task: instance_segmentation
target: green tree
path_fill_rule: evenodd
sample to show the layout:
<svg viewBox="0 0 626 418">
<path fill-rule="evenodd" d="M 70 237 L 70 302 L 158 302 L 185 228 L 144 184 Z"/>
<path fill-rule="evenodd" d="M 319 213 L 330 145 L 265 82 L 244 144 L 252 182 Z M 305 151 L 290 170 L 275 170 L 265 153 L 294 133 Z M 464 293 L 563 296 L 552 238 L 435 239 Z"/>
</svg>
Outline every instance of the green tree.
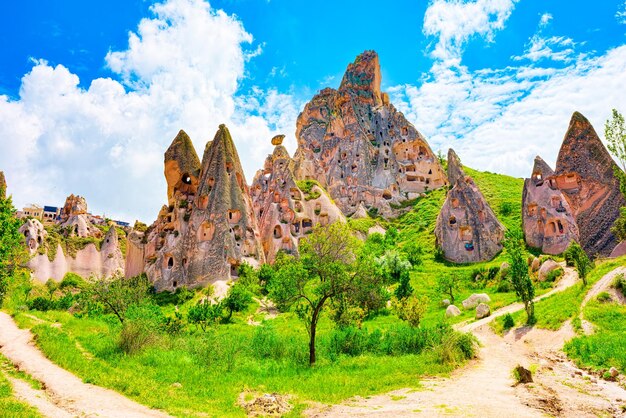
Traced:
<svg viewBox="0 0 626 418">
<path fill-rule="evenodd" d="M 141 275 L 128 279 L 119 276 L 111 278 L 103 278 L 91 279 L 84 292 L 86 297 L 84 302 L 88 305 L 92 302 L 104 305 L 106 311 L 113 313 L 123 325 L 127 312 L 130 307 L 153 303 L 148 292 L 152 289 L 152 285 L 144 274 Z"/>
<path fill-rule="evenodd" d="M 188 322 L 200 327 L 205 332 L 208 326 L 217 322 L 222 316 L 223 308 L 221 303 L 211 303 L 209 298 L 205 298 L 189 309 L 188 314 Z"/>
<path fill-rule="evenodd" d="M 519 229 L 507 231 L 506 238 L 504 242 L 510 266 L 509 271 L 509 276 L 517 295 L 523 302 L 527 317 L 527 324 L 531 325 L 535 323 L 534 308 L 534 303 L 535 289 L 529 275 L 528 268 L 529 268 L 524 255 L 524 244 L 523 235 Z"/>
<path fill-rule="evenodd" d="M 244 284 L 237 282 L 230 287 L 226 296 L 221 303 L 224 308 L 228 311 L 228 316 L 223 319 L 227 322 L 229 322 L 234 312 L 240 312 L 246 309 L 252 301 L 252 293 L 248 290 Z"/>
<path fill-rule="evenodd" d="M 401 253 L 396 250 L 387 250 L 383 255 L 377 259 L 378 264 L 380 265 L 381 271 L 385 279 L 388 284 L 398 283 L 403 275 L 408 275 L 410 270 L 412 267 L 411 263 Z"/>
<path fill-rule="evenodd" d="M 0 282 L 0 307 L 8 290 L 11 278 L 21 270 L 21 267 L 27 259 L 27 254 L 22 235 L 19 231 L 21 225 L 21 221 L 15 217 L 16 211 L 12 203 L 11 197 L 5 195 L 5 185 L 0 181 Z"/>
<path fill-rule="evenodd" d="M 587 286 L 587 277 L 589 272 L 594 268 L 594 264 L 589 258 L 585 252 L 579 244 L 574 240 L 569 246 L 565 253 L 565 257 L 569 260 L 571 260 L 571 262 L 576 269 L 579 276 L 582 279 L 584 286 Z"/>
<path fill-rule="evenodd" d="M 459 283 L 460 279 L 457 274 L 445 274 L 438 277 L 436 289 L 437 291 L 446 295 L 450 298 L 450 303 L 453 304 L 455 303 L 455 294 L 459 287 Z"/>
<path fill-rule="evenodd" d="M 310 235 L 301 241 L 299 258 L 291 257 L 282 261 L 269 287 L 271 299 L 282 309 L 293 309 L 305 324 L 309 335 L 309 361 L 312 366 L 316 361 L 316 337 L 317 325 L 323 310 L 329 302 L 334 300 L 347 306 L 356 304 L 362 282 L 366 281 L 374 285 L 381 285 L 380 278 L 371 274 L 371 269 L 360 268 L 357 257 L 361 242 L 353 236 L 349 227 L 343 223 L 337 222 L 329 225 L 316 227 Z"/>
<path fill-rule="evenodd" d="M 407 322 L 410 326 L 415 328 L 418 327 L 427 309 L 428 303 L 427 297 L 423 296 L 413 296 L 413 295 L 398 301 L 395 305 L 395 309 L 399 318 Z"/>
</svg>

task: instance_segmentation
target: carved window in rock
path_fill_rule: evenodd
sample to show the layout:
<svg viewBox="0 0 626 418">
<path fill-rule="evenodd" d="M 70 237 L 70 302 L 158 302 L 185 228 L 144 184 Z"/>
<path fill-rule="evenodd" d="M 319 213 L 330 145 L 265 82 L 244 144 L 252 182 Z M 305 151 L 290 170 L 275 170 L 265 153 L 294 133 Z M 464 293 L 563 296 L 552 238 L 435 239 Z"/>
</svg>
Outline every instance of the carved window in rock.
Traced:
<svg viewBox="0 0 626 418">
<path fill-rule="evenodd" d="M 240 226 L 239 225 L 235 225 L 232 229 L 231 231 L 236 242 L 238 242 L 241 240 L 242 236 L 242 230 Z"/>
<path fill-rule="evenodd" d="M 390 191 L 389 190 L 385 190 L 383 193 L 382 197 L 387 200 L 391 200 L 392 199 L 392 195 Z"/>
<path fill-rule="evenodd" d="M 449 225 L 452 227 L 456 227 L 457 225 L 457 221 L 455 216 L 450 216 L 449 221 Z"/>
<path fill-rule="evenodd" d="M 183 184 L 190 185 L 192 184 L 192 180 L 190 175 L 188 173 L 184 173 L 182 176 L 181 180 Z"/>
<path fill-rule="evenodd" d="M 275 203 L 279 203 L 280 201 L 280 193 L 278 192 L 274 192 L 273 198 L 273 202 Z"/>
<path fill-rule="evenodd" d="M 300 200 L 301 198 L 300 190 L 297 188 L 292 188 L 291 187 L 290 192 L 291 199 L 296 200 Z"/>
<path fill-rule="evenodd" d="M 535 186 L 537 187 L 543 185 L 543 177 L 541 173 L 537 172 L 536 172 L 532 174 L 532 178 L 535 182 Z"/>
<path fill-rule="evenodd" d="M 280 225 L 276 225 L 274 228 L 273 232 L 273 236 L 275 239 L 279 239 L 282 238 L 282 229 Z"/>
<path fill-rule="evenodd" d="M 316 201 L 314 211 L 316 215 L 319 215 L 321 211 L 321 205 L 318 201 L 317 203 Z"/>
<path fill-rule="evenodd" d="M 302 224 L 303 232 L 305 233 L 310 232 L 313 226 L 313 223 L 311 219 L 306 218 L 302 220 Z"/>
<path fill-rule="evenodd" d="M 527 214 L 532 217 L 536 216 L 537 212 L 538 204 L 533 202 L 533 203 L 528 204 L 527 209 Z"/>
<path fill-rule="evenodd" d="M 469 226 L 463 226 L 459 228 L 459 234 L 460 240 L 465 241 L 471 241 L 473 238 L 473 232 L 471 227 Z"/>
<path fill-rule="evenodd" d="M 230 263 L 230 276 L 233 277 L 238 277 L 239 275 L 239 264 L 234 262 Z"/>
<path fill-rule="evenodd" d="M 551 199 L 551 207 L 553 208 L 557 208 L 560 206 L 562 206 L 562 204 L 561 200 L 559 196 L 552 196 Z"/>
<path fill-rule="evenodd" d="M 428 175 L 432 175 L 432 169 L 429 169 L 428 174 Z"/>
<path fill-rule="evenodd" d="M 231 162 L 226 162 L 226 171 L 228 174 L 232 174 L 231 173 L 233 169 L 233 163 Z"/>
<path fill-rule="evenodd" d="M 403 136 L 407 136 L 408 134 L 408 127 L 404 126 L 401 129 L 401 135 Z"/>
<path fill-rule="evenodd" d="M 207 181 L 208 191 L 211 192 L 213 187 L 215 183 L 215 179 L 212 177 L 210 177 Z"/>
<path fill-rule="evenodd" d="M 562 221 L 561 220 L 557 220 L 556 225 L 557 223 L 557 231 L 558 235 L 563 235 L 565 232 L 564 226 Z"/>
<path fill-rule="evenodd" d="M 319 219 L 321 225 L 324 226 L 328 225 L 329 223 L 329 215 L 326 213 L 321 213 Z"/>
<path fill-rule="evenodd" d="M 166 267 L 169 271 L 170 270 L 173 268 L 174 264 L 174 260 L 172 256 L 166 256 Z"/>
<path fill-rule="evenodd" d="M 357 172 L 358 168 L 358 165 L 356 164 L 352 164 L 351 169 L 353 173 Z"/>
<path fill-rule="evenodd" d="M 209 221 L 203 221 L 198 230 L 198 236 L 197 234 L 198 241 L 202 242 L 212 240 L 214 235 L 215 229 L 215 227 L 213 223 Z"/>
<path fill-rule="evenodd" d="M 227 211 L 227 215 L 229 223 L 234 224 L 238 223 L 241 218 L 241 211 L 236 209 L 232 209 Z"/>
<path fill-rule="evenodd" d="M 452 198 L 451 200 L 451 204 L 452 208 L 458 208 L 460 204 L 459 199 L 455 198 Z"/>
<path fill-rule="evenodd" d="M 297 221 L 293 223 L 291 229 L 293 235 L 297 235 L 300 234 L 301 229 L 301 225 L 300 221 Z"/>
<path fill-rule="evenodd" d="M 296 212 L 302 212 L 303 208 L 302 203 L 300 201 L 296 201 L 294 205 L 294 208 Z"/>
</svg>

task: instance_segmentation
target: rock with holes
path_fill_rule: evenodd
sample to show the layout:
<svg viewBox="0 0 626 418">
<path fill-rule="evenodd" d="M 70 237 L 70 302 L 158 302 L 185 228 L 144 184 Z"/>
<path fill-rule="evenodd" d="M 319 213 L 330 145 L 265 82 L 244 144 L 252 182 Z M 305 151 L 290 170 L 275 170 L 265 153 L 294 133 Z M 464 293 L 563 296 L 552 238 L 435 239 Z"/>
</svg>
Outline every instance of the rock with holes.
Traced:
<svg viewBox="0 0 626 418">
<path fill-rule="evenodd" d="M 381 76 L 378 55 L 373 51 L 366 51 L 360 55 L 348 66 L 338 90 L 327 88 L 318 93 L 306 106 L 298 118 L 296 134 L 298 146 L 295 156 L 296 163 L 296 177 L 300 179 L 315 179 L 325 188 L 345 215 L 354 214 L 362 203 L 368 208 L 375 208 L 381 215 L 390 216 L 394 214 L 393 205 L 418 197 L 422 192 L 439 188 L 447 184 L 447 178 L 436 156 L 430 148 L 425 138 L 390 104 L 388 95 L 380 90 Z"/>
<path fill-rule="evenodd" d="M 127 260 L 127 275 L 141 270 L 139 259 L 143 259 L 143 269 L 158 290 L 173 290 L 179 286 L 196 287 L 212 283 L 227 281 L 238 276 L 238 267 L 244 261 L 254 266 L 265 261 L 251 200 L 237 151 L 226 125 L 220 125 L 214 139 L 206 145 L 201 164 L 197 165 L 198 158 L 189 137 L 181 130 L 165 154 L 165 173 L 168 185 L 168 206 L 163 206 L 154 224 L 144 233 L 133 231 L 129 236 L 129 256 Z"/>
<path fill-rule="evenodd" d="M 66 237 L 91 237 L 102 238 L 102 231 L 91 222 L 86 200 L 84 197 L 72 194 L 66 198 L 66 200 L 60 214 L 60 224 L 64 231 Z"/>
<path fill-rule="evenodd" d="M 452 186 L 438 216 L 435 229 L 436 244 L 443 252 L 445 258 L 450 261 L 458 263 L 465 263 L 487 261 L 493 259 L 502 249 L 502 241 L 504 234 L 504 228 L 497 218 L 476 184 L 471 177 L 466 175 L 459 159 L 454 150 L 450 149 L 448 153 L 448 176 Z"/>
<path fill-rule="evenodd" d="M 541 281 L 545 281 L 550 273 L 555 270 L 561 268 L 559 264 L 553 260 L 552 259 L 548 259 L 542 264 L 538 272 L 538 280 Z"/>
<path fill-rule="evenodd" d="M 485 293 L 481 294 L 473 294 L 462 302 L 462 305 L 464 309 L 470 309 L 475 308 L 478 304 L 491 302 L 491 300 L 489 296 Z"/>
<path fill-rule="evenodd" d="M 445 317 L 455 317 L 460 315 L 461 313 L 460 309 L 454 305 L 449 305 L 446 309 L 445 315 L 447 316 Z"/>
<path fill-rule="evenodd" d="M 483 303 L 480 303 L 476 308 L 475 318 L 477 319 L 481 319 L 490 316 L 491 312 L 490 313 L 490 308 L 487 304 Z"/>
<path fill-rule="evenodd" d="M 531 177 L 525 180 L 523 191 L 523 208 L 522 219 L 525 238 L 528 246 L 541 249 L 543 253 L 556 255 L 564 252 L 572 241 L 578 241 L 579 237 L 578 227 L 574 217 L 574 213 L 563 193 L 552 180 L 554 176 L 554 172 L 541 157 L 536 156 Z"/>
<path fill-rule="evenodd" d="M 329 197 L 326 191 L 316 182 L 312 180 L 296 181 L 293 170 L 295 163 L 284 146 L 274 137 L 271 143 L 276 144 L 274 151 L 267 158 L 263 169 L 258 171 L 251 186 L 250 190 L 254 211 L 259 221 L 259 230 L 265 257 L 268 262 L 273 262 L 277 252 L 281 250 L 294 254 L 298 253 L 299 239 L 312 231 L 314 225 L 326 225 L 337 221 L 345 222 L 345 217 Z"/>
<path fill-rule="evenodd" d="M 25 243 L 29 250 L 30 254 L 36 253 L 39 247 L 44 244 L 46 238 L 48 234 L 43 225 L 39 220 L 35 219 L 27 219 L 25 223 L 20 227 L 19 232 L 23 234 L 25 239 Z"/>
</svg>

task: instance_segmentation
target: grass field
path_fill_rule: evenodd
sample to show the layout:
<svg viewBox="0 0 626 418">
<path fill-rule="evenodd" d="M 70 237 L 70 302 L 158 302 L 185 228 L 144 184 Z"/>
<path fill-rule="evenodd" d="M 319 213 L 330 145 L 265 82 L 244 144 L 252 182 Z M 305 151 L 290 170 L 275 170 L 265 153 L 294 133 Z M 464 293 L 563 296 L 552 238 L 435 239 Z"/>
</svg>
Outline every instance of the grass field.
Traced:
<svg viewBox="0 0 626 418">
<path fill-rule="evenodd" d="M 6 358 L 0 355 L 0 416 L 14 418 L 38 418 L 42 416 L 33 408 L 15 398 L 12 389 L 12 387 L 7 377 L 8 376 L 19 378 L 23 378 L 20 373 L 16 372 Z"/>
</svg>

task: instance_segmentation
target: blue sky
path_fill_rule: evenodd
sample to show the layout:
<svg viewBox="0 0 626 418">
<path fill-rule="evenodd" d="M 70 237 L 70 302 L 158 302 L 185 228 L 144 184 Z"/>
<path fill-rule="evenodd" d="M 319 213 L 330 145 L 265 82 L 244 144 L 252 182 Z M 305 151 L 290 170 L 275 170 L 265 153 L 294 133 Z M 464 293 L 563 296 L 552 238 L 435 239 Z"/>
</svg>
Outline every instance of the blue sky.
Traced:
<svg viewBox="0 0 626 418">
<path fill-rule="evenodd" d="M 295 151 L 295 120 L 302 107 L 320 88 L 338 85 L 347 64 L 366 48 L 379 52 L 383 76 L 383 89 L 390 93 L 392 101 L 429 140 L 434 149 L 453 147 L 469 166 L 520 176 L 527 175 L 536 153 L 553 163 L 572 111 L 579 110 L 589 117 L 599 133 L 613 106 L 626 112 L 626 6 L 624 0 L 583 1 L 579 0 L 465 0 L 395 1 L 380 8 L 380 2 L 356 1 L 328 2 L 301 2 L 282 0 L 225 0 L 208 3 L 200 0 L 126 1 L 25 1 L 3 3 L 0 20 L 0 169 L 5 170 L 17 206 L 33 202 L 59 205 L 70 192 L 85 195 L 92 211 L 126 219 L 152 220 L 166 196 L 162 168 L 163 152 L 180 127 L 188 131 L 200 151 L 223 121 L 232 129 L 249 183 L 271 148 L 269 140 L 274 133 L 286 133 L 289 150 Z"/>
</svg>

